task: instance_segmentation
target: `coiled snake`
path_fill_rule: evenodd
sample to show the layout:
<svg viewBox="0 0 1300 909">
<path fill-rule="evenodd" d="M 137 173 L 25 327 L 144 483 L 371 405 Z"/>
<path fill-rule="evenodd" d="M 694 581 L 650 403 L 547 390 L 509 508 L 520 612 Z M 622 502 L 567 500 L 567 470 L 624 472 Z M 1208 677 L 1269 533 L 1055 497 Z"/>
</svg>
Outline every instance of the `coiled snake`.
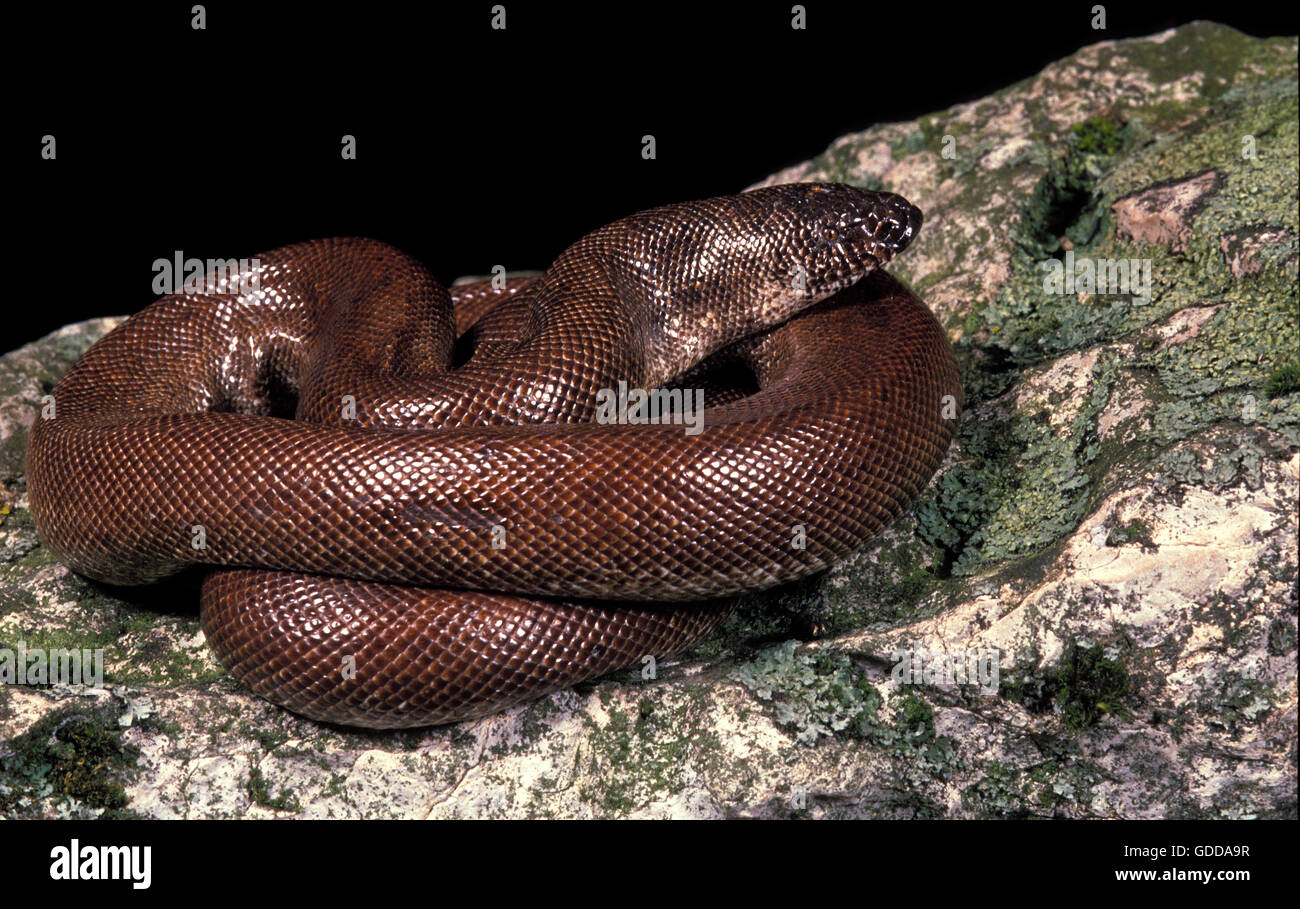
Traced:
<svg viewBox="0 0 1300 909">
<path fill-rule="evenodd" d="M 369 727 L 418 726 L 479 716 L 613 670 L 672 655 L 718 626 L 730 607 L 718 598 L 806 576 L 851 552 L 893 519 L 928 482 L 948 447 L 962 393 L 947 337 L 925 305 L 879 267 L 907 244 L 921 224 L 921 213 L 899 196 L 833 184 L 792 184 L 645 211 L 598 229 L 567 249 L 541 277 L 443 289 L 420 264 L 388 245 L 365 239 L 329 239 L 285 247 L 258 257 L 238 285 L 163 297 L 97 342 L 53 390 L 53 414 L 34 425 L 26 464 L 31 508 L 40 537 L 75 571 L 109 583 L 152 582 L 195 562 L 218 566 L 202 584 L 202 627 L 220 661 L 253 691 L 308 718 Z M 704 388 L 708 408 L 694 433 L 668 412 L 656 422 L 601 418 L 602 390 Z"/>
</svg>

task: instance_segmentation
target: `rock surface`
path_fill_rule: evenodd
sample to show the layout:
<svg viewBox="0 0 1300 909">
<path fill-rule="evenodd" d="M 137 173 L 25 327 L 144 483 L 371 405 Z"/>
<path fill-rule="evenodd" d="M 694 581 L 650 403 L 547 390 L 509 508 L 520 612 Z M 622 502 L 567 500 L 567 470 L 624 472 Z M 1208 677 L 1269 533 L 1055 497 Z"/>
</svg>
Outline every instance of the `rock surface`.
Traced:
<svg viewBox="0 0 1300 909">
<path fill-rule="evenodd" d="M 22 474 L 26 433 L 52 383 L 114 320 L 76 324 L 0 358 L 0 672 L 5 648 L 103 648 L 104 687 L 0 685 L 0 815 L 194 817 L 1296 817 L 1297 756 L 1297 500 L 1300 493 L 1300 313 L 1297 308 L 1297 39 L 1253 39 L 1214 24 L 1197 23 L 1147 38 L 1091 46 L 982 101 L 844 137 L 816 159 L 770 180 L 831 179 L 901 192 L 926 212 L 926 228 L 895 268 L 937 311 L 957 349 L 969 402 L 946 466 L 911 513 L 865 550 L 817 579 L 747 599 L 721 635 L 647 681 L 634 673 L 608 678 L 478 722 L 403 733 L 370 734 L 319 726 L 251 697 L 212 660 L 202 639 L 193 588 L 180 581 L 123 600 L 61 567 L 34 536 Z M 811 644 L 789 640 L 795 611 L 827 629 Z M 920 672 L 910 679 L 897 669 L 904 654 Z"/>
</svg>

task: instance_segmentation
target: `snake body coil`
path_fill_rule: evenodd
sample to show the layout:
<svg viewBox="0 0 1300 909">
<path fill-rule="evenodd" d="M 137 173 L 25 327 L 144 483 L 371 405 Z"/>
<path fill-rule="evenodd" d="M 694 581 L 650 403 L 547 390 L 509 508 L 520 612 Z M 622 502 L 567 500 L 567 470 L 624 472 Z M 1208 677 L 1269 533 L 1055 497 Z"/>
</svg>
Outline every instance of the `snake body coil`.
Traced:
<svg viewBox="0 0 1300 909">
<path fill-rule="evenodd" d="M 643 212 L 598 229 L 565 251 L 542 277 L 444 290 L 419 263 L 379 241 L 332 238 L 262 254 L 242 287 L 163 297 L 96 343 L 54 389 L 55 414 L 33 426 L 27 469 L 31 508 L 40 536 L 77 572 L 112 583 L 149 583 L 197 562 L 220 566 L 203 581 L 202 610 L 206 636 L 224 666 L 257 693 L 314 719 L 374 727 L 418 726 L 483 715 L 597 675 L 677 652 L 720 624 L 729 608 L 715 598 L 805 577 L 856 549 L 906 507 L 936 470 L 950 442 L 961 389 L 949 343 L 929 309 L 879 267 L 910 242 L 921 213 L 900 197 L 834 184 L 792 184 Z M 709 405 L 694 435 L 677 423 L 594 422 L 609 389 L 703 388 Z"/>
</svg>

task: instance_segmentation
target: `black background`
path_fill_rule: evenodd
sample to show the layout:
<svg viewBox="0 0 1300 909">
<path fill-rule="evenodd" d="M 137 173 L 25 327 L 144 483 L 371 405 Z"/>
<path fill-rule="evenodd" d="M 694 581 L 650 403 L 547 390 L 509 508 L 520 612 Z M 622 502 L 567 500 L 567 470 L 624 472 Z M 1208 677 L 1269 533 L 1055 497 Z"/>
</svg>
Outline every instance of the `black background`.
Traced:
<svg viewBox="0 0 1300 909">
<path fill-rule="evenodd" d="M 836 4 L 807 0 L 807 30 L 790 29 L 791 2 L 622 4 L 512 3 L 507 6 L 507 30 L 490 29 L 491 2 L 422 5 L 369 2 L 343 6 L 207 3 L 207 30 L 191 29 L 191 2 L 150 5 L 107 4 L 85 9 L 53 4 L 6 14 L 14 138 L 7 146 L 8 222 L 18 233 L 0 338 L 1 352 L 79 318 L 135 312 L 151 301 L 152 262 L 181 250 L 186 257 L 246 257 L 287 243 L 327 235 L 364 235 L 386 240 L 419 257 L 444 281 L 502 264 L 510 269 L 539 268 L 588 230 L 640 208 L 739 190 L 777 170 L 819 154 L 836 136 L 880 122 L 903 120 L 989 94 L 1092 42 L 1152 33 L 1197 18 L 1213 18 L 1256 35 L 1295 33 L 1275 4 L 1184 3 L 1161 6 L 1107 2 L 1107 31 L 1091 29 L 1093 1 L 1014 6 L 864 2 Z M 340 159 L 340 136 L 357 136 L 357 160 Z M 40 159 L 41 136 L 56 136 L 58 159 Z M 641 159 L 641 136 L 656 136 L 657 159 Z"/>
<path fill-rule="evenodd" d="M 38 821 L 1 825 L 0 842 L 19 898 L 43 890 L 63 898 L 117 896 L 127 903 L 206 897 L 221 905 L 360 906 L 474 904 L 527 908 L 541 905 L 676 906 L 821 905 L 930 907 L 1004 905 L 1038 907 L 1118 897 L 1120 906 L 1256 904 L 1295 881 L 1287 863 L 1296 824 L 1285 821 L 1234 823 L 1190 820 L 1085 822 L 940 821 L 915 819 L 904 822 L 733 823 L 721 827 L 705 823 L 379 822 L 294 821 L 290 824 L 197 820 L 182 824 L 117 821 L 73 822 Z M 126 881 L 50 881 L 51 848 L 84 845 L 152 845 L 152 887 L 138 892 Z M 1249 881 L 1116 881 L 1116 870 L 1249 871 Z M 1156 860 L 1126 857 L 1125 847 L 1172 847 L 1187 847 L 1189 856 Z M 1246 857 L 1198 858 L 1189 852 L 1199 846 L 1245 846 Z"/>
</svg>

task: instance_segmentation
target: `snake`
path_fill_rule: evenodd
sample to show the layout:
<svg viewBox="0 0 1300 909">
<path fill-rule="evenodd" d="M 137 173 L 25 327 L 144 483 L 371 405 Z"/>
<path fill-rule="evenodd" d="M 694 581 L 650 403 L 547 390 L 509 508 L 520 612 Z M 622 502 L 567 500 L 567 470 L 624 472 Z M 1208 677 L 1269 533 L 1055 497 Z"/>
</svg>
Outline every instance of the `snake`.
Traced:
<svg viewBox="0 0 1300 909">
<path fill-rule="evenodd" d="M 948 337 L 928 306 L 884 268 L 922 226 L 922 212 L 899 195 L 834 183 L 790 183 L 642 211 L 598 228 L 566 248 L 540 276 L 503 275 L 445 288 L 418 260 L 377 239 L 332 237 L 259 254 L 237 274 L 165 295 L 95 342 L 54 387 L 30 434 L 26 470 L 30 508 L 38 535 L 72 571 L 109 585 L 144 585 L 201 565 L 200 620 L 207 644 L 237 683 L 279 706 L 318 722 L 379 729 L 440 725 L 486 716 L 597 677 L 675 657 L 723 626 L 738 596 L 814 575 L 858 550 L 911 504 L 938 470 L 952 440 L 963 389 Z"/>
</svg>

